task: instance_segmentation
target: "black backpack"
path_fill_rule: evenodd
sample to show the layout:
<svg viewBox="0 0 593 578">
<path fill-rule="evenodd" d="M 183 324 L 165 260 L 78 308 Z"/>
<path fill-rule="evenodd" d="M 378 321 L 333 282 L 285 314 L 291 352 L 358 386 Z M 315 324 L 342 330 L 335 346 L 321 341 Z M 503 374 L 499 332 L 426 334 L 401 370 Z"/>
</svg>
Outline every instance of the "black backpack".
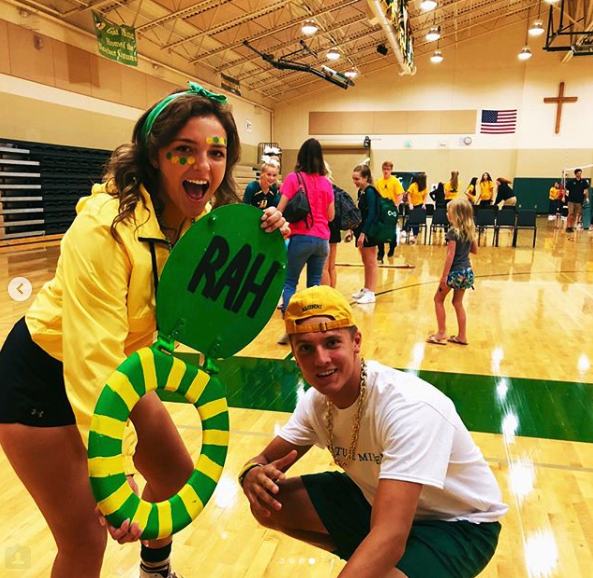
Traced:
<svg viewBox="0 0 593 578">
<path fill-rule="evenodd" d="M 334 223 L 336 223 L 340 230 L 344 231 L 356 228 L 360 223 L 362 219 L 360 210 L 357 207 L 352 197 L 345 191 L 334 185 L 332 185 L 334 194 L 335 212 Z"/>
</svg>

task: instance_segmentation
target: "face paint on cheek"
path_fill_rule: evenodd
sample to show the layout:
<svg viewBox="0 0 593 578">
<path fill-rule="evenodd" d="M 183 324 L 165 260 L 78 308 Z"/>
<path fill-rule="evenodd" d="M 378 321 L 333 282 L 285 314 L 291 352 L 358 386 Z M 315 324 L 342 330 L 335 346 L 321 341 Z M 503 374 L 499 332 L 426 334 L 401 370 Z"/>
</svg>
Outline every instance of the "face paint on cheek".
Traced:
<svg viewBox="0 0 593 578">
<path fill-rule="evenodd" d="M 195 163 L 195 157 L 191 156 L 190 157 L 186 157 L 178 155 L 175 155 L 171 152 L 167 152 L 166 156 L 167 160 L 169 160 L 174 164 L 178 164 L 182 165 L 189 164 L 191 165 Z"/>
<path fill-rule="evenodd" d="M 226 147 L 227 145 L 227 139 L 224 137 L 215 136 L 213 137 L 207 137 L 206 139 L 206 143 L 209 144 L 214 144 L 221 145 Z"/>
</svg>

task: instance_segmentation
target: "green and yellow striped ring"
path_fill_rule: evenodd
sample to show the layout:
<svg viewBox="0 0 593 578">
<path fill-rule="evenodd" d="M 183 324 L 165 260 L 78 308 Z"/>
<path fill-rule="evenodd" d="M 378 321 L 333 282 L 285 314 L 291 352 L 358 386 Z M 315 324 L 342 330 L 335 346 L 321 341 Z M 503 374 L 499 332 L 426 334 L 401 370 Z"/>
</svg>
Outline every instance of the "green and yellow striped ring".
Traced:
<svg viewBox="0 0 593 578">
<path fill-rule="evenodd" d="M 142 539 L 161 539 L 180 531 L 198 516 L 212 495 L 221 476 L 227 453 L 229 437 L 229 419 L 225 390 L 218 379 L 201 370 L 155 348 L 142 348 L 125 360 L 112 375 L 103 389 L 96 406 L 90 429 L 88 452 L 89 475 L 93 493 L 100 509 L 111 525 L 118 528 L 127 519 L 143 528 Z M 192 475 L 186 484 L 177 494 L 166 501 L 155 503 L 144 501 L 133 492 L 125 477 L 122 444 L 125 425 L 134 406 L 142 396 L 151 391 L 171 392 L 183 396 L 197 408 L 202 424 L 203 435 L 201 452 Z"/>
</svg>

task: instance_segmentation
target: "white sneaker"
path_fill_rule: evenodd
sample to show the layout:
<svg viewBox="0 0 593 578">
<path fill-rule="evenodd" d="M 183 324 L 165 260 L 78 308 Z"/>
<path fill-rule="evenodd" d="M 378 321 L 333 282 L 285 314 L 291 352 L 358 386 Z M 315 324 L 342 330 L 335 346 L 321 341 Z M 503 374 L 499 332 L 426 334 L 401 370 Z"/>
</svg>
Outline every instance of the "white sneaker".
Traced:
<svg viewBox="0 0 593 578">
<path fill-rule="evenodd" d="M 409 244 L 415 244 L 416 242 L 416 237 L 412 235 L 411 235 L 409 239 Z"/>
<path fill-rule="evenodd" d="M 357 301 L 358 304 L 366 304 L 375 303 L 376 300 L 374 292 L 367 290 L 366 291 Z"/>
<path fill-rule="evenodd" d="M 352 294 L 352 298 L 357 299 L 357 300 L 364 296 L 365 294 L 368 290 L 365 288 L 361 288 L 360 290 Z"/>
</svg>

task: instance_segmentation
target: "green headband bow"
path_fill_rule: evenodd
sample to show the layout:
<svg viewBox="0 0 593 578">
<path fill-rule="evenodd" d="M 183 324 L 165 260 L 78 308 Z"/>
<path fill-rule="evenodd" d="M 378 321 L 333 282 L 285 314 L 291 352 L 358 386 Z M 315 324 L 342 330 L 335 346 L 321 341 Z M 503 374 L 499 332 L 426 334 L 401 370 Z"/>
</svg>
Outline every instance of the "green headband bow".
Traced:
<svg viewBox="0 0 593 578">
<path fill-rule="evenodd" d="M 164 109 L 174 100 L 180 96 L 187 94 L 201 96 L 223 104 L 227 102 L 226 96 L 209 91 L 193 81 L 189 81 L 189 89 L 186 91 L 175 93 L 170 95 L 165 98 L 154 107 L 148 116 L 142 128 L 142 138 L 146 144 L 150 133 L 157 118 Z"/>
</svg>

